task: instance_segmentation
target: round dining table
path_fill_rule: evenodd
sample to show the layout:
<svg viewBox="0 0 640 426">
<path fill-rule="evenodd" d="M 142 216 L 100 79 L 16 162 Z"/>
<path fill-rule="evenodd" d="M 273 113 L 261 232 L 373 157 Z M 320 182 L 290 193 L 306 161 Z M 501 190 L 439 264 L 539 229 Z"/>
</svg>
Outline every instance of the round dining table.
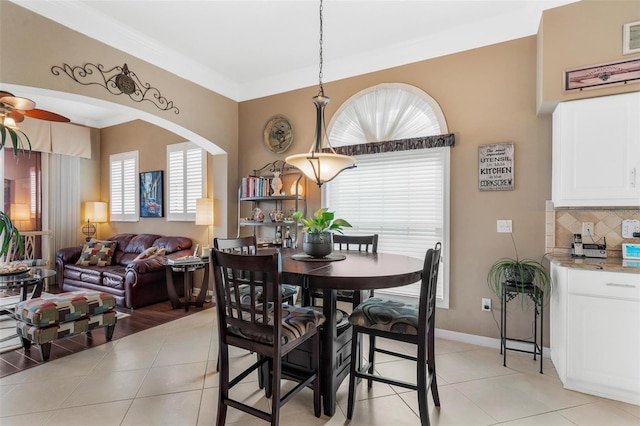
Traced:
<svg viewBox="0 0 640 426">
<path fill-rule="evenodd" d="M 371 253 L 355 251 L 339 251 L 345 255 L 343 260 L 325 261 L 306 259 L 298 260 L 300 251 L 290 249 L 281 251 L 283 282 L 302 285 L 304 289 L 312 288 L 323 289 L 323 313 L 326 319 L 321 336 L 321 383 L 324 413 L 331 417 L 336 411 L 336 391 L 349 372 L 351 331 L 350 326 L 338 333 L 336 321 L 337 301 L 337 290 L 364 290 L 390 288 L 411 284 L 420 281 L 422 277 L 423 260 L 407 256 L 384 253 Z"/>
</svg>

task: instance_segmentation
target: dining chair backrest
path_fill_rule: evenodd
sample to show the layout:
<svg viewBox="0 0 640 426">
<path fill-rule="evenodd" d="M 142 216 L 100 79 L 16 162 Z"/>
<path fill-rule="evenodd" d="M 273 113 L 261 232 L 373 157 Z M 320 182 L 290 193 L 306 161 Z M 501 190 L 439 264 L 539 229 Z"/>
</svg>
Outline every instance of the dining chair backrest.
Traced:
<svg viewBox="0 0 640 426">
<path fill-rule="evenodd" d="M 377 253 L 378 238 L 378 234 L 358 236 L 348 235 L 334 234 L 333 239 L 334 244 L 337 244 L 339 250 L 355 250 L 357 245 L 357 250 L 366 252 Z"/>
<path fill-rule="evenodd" d="M 229 252 L 233 251 L 238 252 L 242 254 L 256 254 L 257 248 L 256 237 L 252 235 L 252 236 L 225 239 L 221 238 L 214 238 L 214 248 L 222 251 Z"/>
<path fill-rule="evenodd" d="M 280 328 L 270 323 L 269 316 L 272 312 L 275 318 L 280 318 L 282 305 L 281 294 L 279 290 L 281 263 L 279 253 L 260 255 L 247 255 L 225 252 L 218 249 L 214 249 L 213 263 L 217 308 L 219 319 L 221 338 L 225 341 L 229 329 L 241 334 L 249 336 L 260 336 L 268 341 L 280 341 Z M 247 339 L 247 349 L 254 350 L 251 340 Z M 268 298 L 262 303 L 263 294 L 269 294 Z M 234 303 L 240 299 L 243 303 Z"/>
<path fill-rule="evenodd" d="M 283 305 L 280 287 L 282 265 L 280 252 L 268 254 L 242 254 L 224 251 L 214 248 L 211 258 L 214 274 L 219 336 L 219 384 L 217 425 L 225 425 L 227 407 L 231 406 L 268 421 L 273 425 L 279 425 L 280 408 L 295 394 L 309 386 L 313 388 L 314 414 L 319 418 L 321 401 L 319 371 L 320 343 L 318 330 L 324 322 L 324 316 L 312 309 Z M 282 396 L 281 380 L 283 376 L 281 357 L 311 339 L 311 368 L 297 376 L 288 378 L 299 381 L 299 385 Z M 250 373 L 259 370 L 259 381 L 265 386 L 265 395 L 271 398 L 271 413 L 263 411 L 233 398 L 229 391 Z M 255 352 L 259 360 L 231 379 L 231 360 L 229 354 L 229 345 Z"/>
<path fill-rule="evenodd" d="M 433 344 L 434 336 L 437 286 L 439 271 L 441 252 L 441 244 L 439 241 L 433 249 L 428 249 L 424 262 L 422 280 L 419 303 L 419 328 L 424 327 L 424 331 L 418 330 L 418 334 L 422 336 L 428 336 L 428 338 Z M 432 343 L 429 347 L 433 348 Z"/>
</svg>

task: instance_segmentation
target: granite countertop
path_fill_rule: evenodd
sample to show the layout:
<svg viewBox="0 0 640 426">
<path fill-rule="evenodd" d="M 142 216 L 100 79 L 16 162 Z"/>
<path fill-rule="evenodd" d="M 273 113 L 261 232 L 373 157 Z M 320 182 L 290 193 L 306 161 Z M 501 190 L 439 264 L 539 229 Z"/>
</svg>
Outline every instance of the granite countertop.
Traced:
<svg viewBox="0 0 640 426">
<path fill-rule="evenodd" d="M 624 259 L 618 257 L 598 258 L 573 257 L 569 254 L 561 253 L 549 253 L 544 256 L 551 262 L 564 267 L 592 270 L 600 270 L 614 272 L 620 272 L 640 274 L 640 261 L 632 260 L 625 261 Z"/>
</svg>

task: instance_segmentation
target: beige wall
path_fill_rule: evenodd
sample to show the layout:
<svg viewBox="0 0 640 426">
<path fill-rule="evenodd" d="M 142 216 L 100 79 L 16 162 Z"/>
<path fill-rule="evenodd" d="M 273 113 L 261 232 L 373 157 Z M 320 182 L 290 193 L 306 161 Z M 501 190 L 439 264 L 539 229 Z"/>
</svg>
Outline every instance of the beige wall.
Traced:
<svg viewBox="0 0 640 426">
<path fill-rule="evenodd" d="M 166 152 L 166 145 L 185 142 L 185 139 L 166 130 L 141 120 L 138 120 L 124 124 L 106 128 L 101 131 L 102 141 L 100 153 L 103 160 L 100 169 L 100 200 L 109 201 L 110 182 L 109 155 L 135 150 L 139 151 L 139 172 L 161 170 L 165 171 L 164 182 L 164 194 L 165 204 L 167 199 Z M 163 235 L 185 236 L 202 245 L 206 243 L 207 237 L 207 226 L 196 226 L 193 222 L 171 221 L 166 221 L 166 205 L 163 218 L 140 218 L 138 222 L 112 222 L 100 225 L 100 237 L 107 237 L 120 233 L 153 233 Z M 208 177 L 212 172 L 212 156 L 208 154 Z M 211 183 L 212 179 L 208 179 L 208 196 L 212 195 Z"/>
<path fill-rule="evenodd" d="M 235 217 L 234 195 L 236 190 L 235 179 L 237 163 L 238 103 L 143 61 L 76 32 L 7 1 L 0 1 L 0 82 L 34 88 L 40 88 L 98 99 L 133 108 L 148 120 L 172 129 L 174 133 L 193 134 L 193 140 L 211 153 L 226 152 L 213 161 L 222 163 L 215 170 L 215 195 L 223 212 L 216 222 L 215 233 L 226 236 L 230 228 L 235 234 L 235 228 L 226 222 L 227 217 Z M 81 66 L 87 63 L 102 64 L 107 69 L 125 63 L 144 82 L 159 89 L 162 95 L 173 102 L 180 110 L 179 114 L 159 109 L 150 102 L 134 102 L 126 96 L 115 96 L 99 85 L 81 85 L 64 74 L 57 76 L 51 72 L 51 66 L 67 64 L 74 66 Z M 154 154 L 153 150 L 145 155 Z"/>
<path fill-rule="evenodd" d="M 415 85 L 429 94 L 440 104 L 448 123 L 449 131 L 455 133 L 456 143 L 451 152 L 451 309 L 438 311 L 437 326 L 445 329 L 486 336 L 500 336 L 492 315 L 481 311 L 481 298 L 492 296 L 485 282 L 486 273 L 492 262 L 501 257 L 514 255 L 508 235 L 496 233 L 496 219 L 512 219 L 521 256 L 540 258 L 544 252 L 545 199 L 550 198 L 551 156 L 551 138 L 550 117 L 538 118 L 535 112 L 535 82 L 536 38 L 530 37 L 505 43 L 325 84 L 325 93 L 332 98 L 327 108 L 328 121 L 343 102 L 362 89 L 384 82 L 401 82 Z M 240 107 L 240 172 L 245 174 L 269 161 L 294 153 L 307 151 L 312 141 L 315 116 L 311 98 L 318 90 L 314 87 L 242 103 Z M 515 190 L 504 192 L 478 192 L 478 145 L 508 141 L 515 142 Z M 289 151 L 281 155 L 270 154 L 262 145 L 260 136 L 265 122 L 274 114 L 284 114 L 290 119 L 295 131 L 295 139 Z M 531 317 L 514 314 L 513 330 L 530 330 Z M 311 211 L 320 205 L 319 192 L 316 188 L 310 195 L 309 206 Z M 494 307 L 500 307 L 494 295 Z"/>
<path fill-rule="evenodd" d="M 541 113 L 550 113 L 560 101 L 622 93 L 640 90 L 640 84 L 605 86 L 601 88 L 564 93 L 562 84 L 563 72 L 568 69 L 614 62 L 638 57 L 638 55 L 622 55 L 623 37 L 623 24 L 640 20 L 640 0 L 622 0 L 608 1 L 584 0 L 544 12 L 538 34 L 539 42 L 539 81 L 537 107 Z"/>
<path fill-rule="evenodd" d="M 544 32 L 540 47 L 534 36 L 325 84 L 326 93 L 332 99 L 326 110 L 328 121 L 345 100 L 362 89 L 384 82 L 402 82 L 418 86 L 441 104 L 451 132 L 456 134 L 456 145 L 452 148 L 451 189 L 451 300 L 450 310 L 439 310 L 437 320 L 438 328 L 498 338 L 499 331 L 492 314 L 480 311 L 480 298 L 492 296 L 485 283 L 486 272 L 493 261 L 504 256 L 514 256 L 509 235 L 496 233 L 496 219 L 512 219 L 520 257 L 541 258 L 545 248 L 545 203 L 551 193 L 551 120 L 548 114 L 537 115 L 539 104 L 565 98 L 558 89 L 562 69 L 619 59 L 621 50 L 621 24 L 640 18 L 632 9 L 637 2 L 592 2 L 588 1 L 545 12 L 541 28 Z M 223 179 L 214 178 L 216 185 L 227 176 L 226 190 L 214 195 L 228 201 L 224 231 L 235 233 L 238 182 L 240 176 L 288 154 L 307 151 L 312 142 L 315 114 L 311 99 L 317 92 L 316 86 L 238 104 L 134 58 L 30 13 L 8 2 L 0 2 L 2 60 L 0 70 L 0 81 L 78 93 L 130 105 L 126 98 L 114 98 L 100 88 L 88 88 L 50 74 L 51 65 L 63 63 L 81 64 L 87 61 L 116 64 L 126 61 L 138 74 L 147 76 L 182 108 L 180 115 L 169 118 L 212 141 L 229 153 L 228 158 L 212 157 L 214 171 L 224 171 Z M 106 200 L 105 165 L 110 152 L 141 149 L 141 171 L 165 169 L 165 144 L 180 142 L 179 136 L 136 122 L 103 130 L 101 136 L 101 196 Z M 515 143 L 515 191 L 481 192 L 477 190 L 478 145 L 510 141 Z M 264 123 L 274 114 L 286 114 L 294 125 L 295 139 L 287 154 L 270 154 L 261 143 Z M 191 235 L 206 231 L 190 230 L 191 224 L 170 224 L 157 219 L 142 219 L 138 224 L 111 224 L 112 228 L 100 232 L 153 232 L 162 224 L 162 233 Z M 515 337 L 530 337 L 532 315 L 516 303 L 510 309 L 509 323 Z M 598 96 L 639 87 L 601 89 L 585 92 L 582 96 Z M 319 190 L 307 187 L 311 209 L 320 206 Z M 161 116 L 153 106 L 132 105 Z M 497 298 L 493 295 L 496 320 L 499 314 Z M 544 61 L 537 67 L 537 55 Z M 548 343 L 548 326 L 544 328 Z M 536 77 L 542 83 L 536 88 Z"/>
</svg>

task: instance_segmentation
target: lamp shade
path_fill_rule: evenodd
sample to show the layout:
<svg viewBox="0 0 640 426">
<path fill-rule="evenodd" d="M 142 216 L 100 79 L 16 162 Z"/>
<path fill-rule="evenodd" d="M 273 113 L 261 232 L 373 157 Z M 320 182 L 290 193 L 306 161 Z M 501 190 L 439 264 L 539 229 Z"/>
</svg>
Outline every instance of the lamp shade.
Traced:
<svg viewBox="0 0 640 426">
<path fill-rule="evenodd" d="M 213 199 L 209 198 L 200 198 L 196 200 L 196 212 L 195 225 L 214 225 L 214 206 Z"/>
<path fill-rule="evenodd" d="M 307 153 L 293 155 L 286 158 L 287 163 L 299 169 L 308 177 L 314 180 L 319 186 L 333 179 L 341 172 L 346 169 L 354 167 L 356 162 L 354 157 L 332 153 L 316 152 L 311 152 Z"/>
<path fill-rule="evenodd" d="M 17 221 L 26 221 L 30 220 L 30 209 L 28 204 L 23 204 L 20 203 L 16 204 L 10 204 L 10 216 L 12 220 Z"/>
<path fill-rule="evenodd" d="M 89 222 L 100 223 L 107 222 L 107 202 L 85 202 L 85 221 Z"/>
</svg>

